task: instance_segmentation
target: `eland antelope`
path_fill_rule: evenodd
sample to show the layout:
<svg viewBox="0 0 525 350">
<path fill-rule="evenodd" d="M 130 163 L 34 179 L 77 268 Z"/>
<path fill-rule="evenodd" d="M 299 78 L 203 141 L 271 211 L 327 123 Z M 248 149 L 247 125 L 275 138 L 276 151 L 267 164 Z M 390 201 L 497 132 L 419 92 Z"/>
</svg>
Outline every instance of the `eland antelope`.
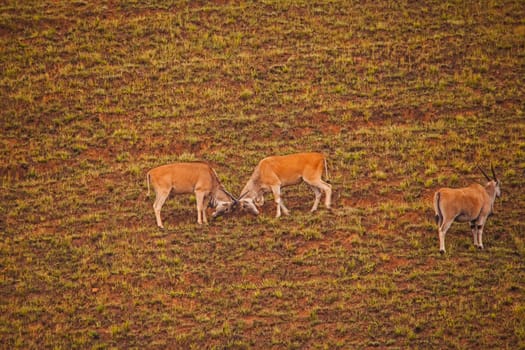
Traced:
<svg viewBox="0 0 525 350">
<path fill-rule="evenodd" d="M 445 236 L 453 221 L 462 222 L 470 222 L 473 237 L 474 245 L 480 249 L 483 249 L 482 236 L 484 226 L 488 217 L 492 214 L 495 198 L 501 196 L 500 183 L 496 176 L 494 169 L 491 164 L 493 178 L 492 179 L 478 166 L 479 169 L 489 182 L 484 187 L 478 184 L 473 184 L 467 187 L 454 189 L 448 188 L 442 188 L 437 191 L 434 196 L 434 205 L 436 221 L 438 225 L 440 252 L 445 254 Z"/>
<path fill-rule="evenodd" d="M 311 212 L 316 211 L 323 191 L 325 194 L 325 206 L 330 209 L 331 203 L 332 186 L 322 180 L 323 168 L 327 174 L 327 167 L 326 160 L 323 154 L 319 153 L 299 153 L 282 156 L 271 156 L 263 159 L 259 162 L 247 183 L 241 193 L 239 200 L 241 208 L 250 212 L 256 215 L 260 214 L 258 208 L 264 204 L 264 193 L 272 192 L 277 206 L 276 217 L 281 217 L 281 210 L 285 215 L 289 215 L 289 211 L 285 206 L 281 197 L 281 188 L 301 183 L 303 181 L 310 185 L 315 194 L 315 200 Z"/>
<path fill-rule="evenodd" d="M 227 191 L 221 183 L 214 169 L 207 162 L 182 162 L 157 167 L 147 172 L 148 193 L 148 197 L 150 192 L 150 182 L 156 194 L 156 198 L 153 206 L 158 227 L 164 229 L 160 214 L 163 205 L 172 190 L 174 194 L 182 194 L 195 193 L 197 209 L 197 222 L 200 224 L 207 223 L 206 212 L 207 205 L 216 209 L 211 216 L 214 218 L 231 211 L 237 203 L 236 198 Z"/>
</svg>

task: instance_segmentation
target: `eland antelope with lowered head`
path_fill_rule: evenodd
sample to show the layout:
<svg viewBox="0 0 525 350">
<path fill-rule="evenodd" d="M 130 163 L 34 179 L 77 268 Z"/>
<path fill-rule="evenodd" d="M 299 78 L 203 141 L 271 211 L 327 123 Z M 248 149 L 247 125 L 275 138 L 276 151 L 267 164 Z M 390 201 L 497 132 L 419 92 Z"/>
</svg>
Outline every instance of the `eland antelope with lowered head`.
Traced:
<svg viewBox="0 0 525 350">
<path fill-rule="evenodd" d="M 259 214 L 258 206 L 264 205 L 264 193 L 268 192 L 272 192 L 277 206 L 276 217 L 281 217 L 281 211 L 288 216 L 289 211 L 285 206 L 281 197 L 281 188 L 301 183 L 303 181 L 310 185 L 315 194 L 315 200 L 311 211 L 316 211 L 323 191 L 325 194 L 325 206 L 330 209 L 331 203 L 332 186 L 322 180 L 323 168 L 327 173 L 327 167 L 326 160 L 323 154 L 319 153 L 300 153 L 282 156 L 271 156 L 263 159 L 259 162 L 247 183 L 241 193 L 239 199 L 240 207 L 256 215 Z"/>
<path fill-rule="evenodd" d="M 488 217 L 492 214 L 495 197 L 501 197 L 500 182 L 497 178 L 492 165 L 491 166 L 493 178 L 491 179 L 478 165 L 478 167 L 489 182 L 485 185 L 473 184 L 467 187 L 454 189 L 448 188 L 442 188 L 437 191 L 434 196 L 434 206 L 438 228 L 440 252 L 445 254 L 445 236 L 453 221 L 462 222 L 470 222 L 473 237 L 474 245 L 480 249 L 483 249 L 482 236 L 484 226 Z"/>
<path fill-rule="evenodd" d="M 153 206 L 158 227 L 164 228 L 160 214 L 163 205 L 172 190 L 176 194 L 182 194 L 195 193 L 197 209 L 197 222 L 200 224 L 207 223 L 206 213 L 206 209 L 208 205 L 216 209 L 211 216 L 214 218 L 231 211 L 237 203 L 236 198 L 227 191 L 221 183 L 214 169 L 207 162 L 183 162 L 160 166 L 151 170 L 147 173 L 148 193 L 148 197 L 150 190 L 150 182 L 156 194 L 156 198 Z"/>
</svg>

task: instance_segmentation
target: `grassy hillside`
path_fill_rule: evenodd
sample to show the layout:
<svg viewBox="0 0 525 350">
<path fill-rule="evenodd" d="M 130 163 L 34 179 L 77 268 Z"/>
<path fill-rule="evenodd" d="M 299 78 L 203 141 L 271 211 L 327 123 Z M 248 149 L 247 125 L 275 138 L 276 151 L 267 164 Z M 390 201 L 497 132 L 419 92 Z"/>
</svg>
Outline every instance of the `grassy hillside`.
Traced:
<svg viewBox="0 0 525 350">
<path fill-rule="evenodd" d="M 521 1 L 286 1 L 234 2 L 126 0 L 116 1 L 4 1 L 0 2 L 0 145 L 0 347 L 7 349 L 103 349 L 107 348 L 246 349 L 429 348 L 452 349 L 525 349 L 525 225 L 523 221 L 525 170 L 525 4 Z M 238 213 L 198 227 L 194 196 L 171 197 L 163 208 L 164 232 L 156 228 L 151 198 L 146 197 L 145 172 L 156 166 L 181 160 L 208 160 L 228 189 L 238 195 L 258 161 L 266 155 L 316 150 L 327 154 L 335 208 L 309 214 L 314 194 L 304 185 L 284 189 L 284 199 L 292 216 L 274 219 L 275 205 L 269 195 L 259 217 Z M 440 186 L 455 187 L 485 181 L 475 165 L 489 169 L 491 161 L 502 181 L 503 194 L 484 232 L 485 251 L 474 249 L 468 224 L 454 224 L 446 239 L 447 255 L 440 256 L 431 196 Z"/>
</svg>

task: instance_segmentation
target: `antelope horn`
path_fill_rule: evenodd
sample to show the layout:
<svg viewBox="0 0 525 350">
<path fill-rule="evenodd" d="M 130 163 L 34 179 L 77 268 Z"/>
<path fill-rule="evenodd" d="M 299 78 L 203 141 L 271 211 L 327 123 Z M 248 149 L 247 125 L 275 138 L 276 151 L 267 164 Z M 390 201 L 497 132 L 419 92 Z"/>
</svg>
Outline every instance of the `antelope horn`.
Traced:
<svg viewBox="0 0 525 350">
<path fill-rule="evenodd" d="M 238 201 L 235 197 L 224 188 L 221 188 L 222 191 L 226 194 L 233 200 L 236 202 Z"/>
<path fill-rule="evenodd" d="M 242 193 L 237 200 L 239 201 L 240 200 L 249 193 L 249 191 L 245 191 L 247 192 Z"/>
<path fill-rule="evenodd" d="M 482 173 L 486 178 L 488 181 L 491 181 L 490 177 L 487 175 L 479 165 L 477 165 L 477 167 Z"/>
<path fill-rule="evenodd" d="M 494 180 L 497 181 L 497 178 L 495 173 L 494 168 L 491 162 L 491 169 Z"/>
</svg>

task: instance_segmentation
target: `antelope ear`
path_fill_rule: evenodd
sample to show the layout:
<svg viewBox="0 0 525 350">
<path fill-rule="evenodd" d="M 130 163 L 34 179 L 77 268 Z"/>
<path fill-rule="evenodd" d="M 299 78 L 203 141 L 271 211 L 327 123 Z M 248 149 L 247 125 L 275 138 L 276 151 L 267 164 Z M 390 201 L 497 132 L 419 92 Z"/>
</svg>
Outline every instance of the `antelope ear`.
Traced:
<svg viewBox="0 0 525 350">
<path fill-rule="evenodd" d="M 263 194 L 259 194 L 254 200 L 255 205 L 256 205 L 260 207 L 260 206 L 264 205 L 265 199 L 264 200 L 264 196 Z"/>
</svg>

